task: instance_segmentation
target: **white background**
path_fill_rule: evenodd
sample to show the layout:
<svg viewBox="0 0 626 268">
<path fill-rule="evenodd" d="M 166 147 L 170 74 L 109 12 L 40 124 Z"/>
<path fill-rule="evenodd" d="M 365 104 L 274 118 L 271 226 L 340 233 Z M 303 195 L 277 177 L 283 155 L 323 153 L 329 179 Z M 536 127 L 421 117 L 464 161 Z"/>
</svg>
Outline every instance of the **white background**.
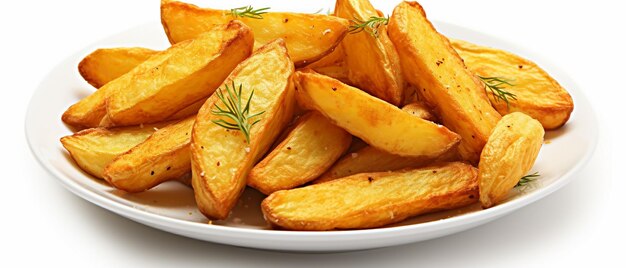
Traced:
<svg viewBox="0 0 626 268">
<path fill-rule="evenodd" d="M 623 149 L 624 95 L 626 77 L 625 8 L 608 1 L 484 1 L 447 1 L 425 0 L 421 2 L 431 19 L 458 24 L 517 43 L 554 63 L 571 76 L 585 92 L 596 110 L 600 127 L 600 140 L 594 156 L 572 183 L 551 195 L 508 216 L 471 230 L 439 239 L 398 247 L 350 253 L 304 255 L 243 249 L 197 241 L 162 232 L 127 220 L 86 202 L 67 191 L 37 164 L 27 148 L 23 128 L 24 115 L 29 99 L 40 80 L 57 63 L 72 53 L 104 37 L 148 21 L 158 20 L 158 1 L 11 1 L 0 6 L 0 80 L 2 119 L 2 146 L 0 208 L 0 266 L 52 265 L 79 266 L 144 267 L 195 266 L 200 267 L 223 266 L 344 266 L 375 267 L 402 266 L 448 267 L 619 266 L 624 267 L 624 233 L 625 178 L 616 168 L 624 165 Z M 311 6 L 310 11 L 332 7 L 332 1 L 292 1 L 298 6 Z M 220 1 L 222 6 L 239 6 L 247 1 Z M 219 1 L 201 0 L 193 3 L 210 3 Z M 372 1 L 379 6 L 385 1 Z"/>
</svg>

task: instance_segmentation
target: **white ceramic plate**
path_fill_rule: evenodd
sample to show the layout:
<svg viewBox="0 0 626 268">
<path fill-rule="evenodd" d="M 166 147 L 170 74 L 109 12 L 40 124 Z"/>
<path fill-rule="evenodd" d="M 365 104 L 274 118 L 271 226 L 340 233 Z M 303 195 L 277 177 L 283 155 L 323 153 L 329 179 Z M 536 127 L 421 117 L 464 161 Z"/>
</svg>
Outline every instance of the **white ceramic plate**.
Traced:
<svg viewBox="0 0 626 268">
<path fill-rule="evenodd" d="M 508 50 L 534 60 L 542 66 L 569 90 L 575 102 L 575 110 L 568 124 L 559 130 L 548 132 L 545 139 L 550 143 L 545 144 L 533 169 L 541 173 L 541 179 L 522 191 L 518 191 L 504 204 L 482 211 L 477 205 L 458 210 L 421 216 L 384 228 L 365 230 L 320 232 L 304 232 L 271 230 L 263 220 L 259 205 L 263 197 L 260 193 L 250 189 L 246 191 L 229 219 L 208 224 L 206 219 L 196 209 L 191 189 L 174 182 L 166 183 L 142 194 L 128 194 L 114 189 L 82 172 L 61 146 L 58 138 L 72 133 L 60 120 L 61 114 L 67 107 L 94 91 L 79 75 L 76 66 L 83 56 L 99 47 L 140 46 L 161 49 L 168 47 L 159 22 L 153 22 L 104 39 L 71 56 L 54 68 L 43 80 L 31 100 L 26 117 L 26 135 L 33 153 L 42 165 L 73 193 L 97 205 L 140 223 L 169 232 L 202 240 L 238 246 L 276 250 L 320 252 L 368 249 L 410 243 L 439 237 L 466 230 L 505 215 L 548 195 L 569 182 L 573 174 L 582 167 L 592 153 L 597 137 L 595 117 L 589 103 L 570 78 L 543 59 L 510 43 L 461 27 L 443 23 L 436 23 L 437 29 L 449 36 Z"/>
</svg>

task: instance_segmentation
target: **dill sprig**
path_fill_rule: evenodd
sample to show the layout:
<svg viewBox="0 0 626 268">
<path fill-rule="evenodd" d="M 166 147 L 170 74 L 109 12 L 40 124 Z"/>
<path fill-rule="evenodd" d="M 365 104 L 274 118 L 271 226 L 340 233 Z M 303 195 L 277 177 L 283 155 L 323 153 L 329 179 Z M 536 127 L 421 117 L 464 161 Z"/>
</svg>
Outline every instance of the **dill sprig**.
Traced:
<svg viewBox="0 0 626 268">
<path fill-rule="evenodd" d="M 380 17 L 372 16 L 367 20 L 363 21 L 355 18 L 355 19 L 351 21 L 352 25 L 350 25 L 349 29 L 349 33 L 353 34 L 358 33 L 364 31 L 368 33 L 377 38 L 378 38 L 379 34 L 379 28 L 383 25 L 387 25 L 389 21 L 389 17 Z"/>
<path fill-rule="evenodd" d="M 488 77 L 478 76 L 482 81 L 485 86 L 485 90 L 489 89 L 497 102 L 501 100 L 505 102 L 507 106 L 507 110 L 510 106 L 509 99 L 517 100 L 516 95 L 507 91 L 503 89 L 506 86 L 515 86 L 510 81 L 500 77 Z"/>
<path fill-rule="evenodd" d="M 526 186 L 530 183 L 535 181 L 540 176 L 537 171 L 535 173 L 524 176 L 523 176 L 515 186 L 516 187 L 521 187 Z"/>
<path fill-rule="evenodd" d="M 263 19 L 262 15 L 266 13 L 271 8 L 269 7 L 262 8 L 258 9 L 255 9 L 251 6 L 243 6 L 245 7 L 234 8 L 230 10 L 232 16 L 236 18 L 239 17 L 246 17 L 256 19 Z"/>
<path fill-rule="evenodd" d="M 251 119 L 264 113 L 264 111 L 250 115 L 250 102 L 254 94 L 254 90 L 252 90 L 244 106 L 242 103 L 242 84 L 239 84 L 238 91 L 233 80 L 230 87 L 226 83 L 225 88 L 227 95 L 226 97 L 220 87 L 216 92 L 216 93 L 225 108 L 223 108 L 216 103 L 214 106 L 215 110 L 210 110 L 212 114 L 224 117 L 231 120 L 227 121 L 223 119 L 213 120 L 212 122 L 227 129 L 240 130 L 244 135 L 248 143 L 250 143 L 250 129 L 261 120 L 259 119 L 255 120 L 250 124 Z"/>
</svg>

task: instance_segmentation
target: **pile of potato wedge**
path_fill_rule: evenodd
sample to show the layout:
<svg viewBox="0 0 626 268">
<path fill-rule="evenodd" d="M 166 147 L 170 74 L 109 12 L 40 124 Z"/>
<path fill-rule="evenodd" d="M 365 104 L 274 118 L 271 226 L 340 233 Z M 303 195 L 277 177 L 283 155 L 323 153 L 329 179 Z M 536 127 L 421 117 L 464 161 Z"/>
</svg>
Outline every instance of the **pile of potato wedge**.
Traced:
<svg viewBox="0 0 626 268">
<path fill-rule="evenodd" d="M 371 228 L 383 226 L 425 213 L 458 208 L 480 202 L 485 209 L 506 201 L 521 178 L 530 172 L 542 146 L 545 131 L 559 128 L 567 122 L 573 109 L 573 101 L 568 92 L 535 63 L 508 52 L 445 37 L 435 29 L 418 2 L 400 2 L 388 16 L 381 13 L 367 0 L 337 0 L 333 14 L 310 14 L 277 12 L 261 7 L 235 7 L 231 10 L 216 10 L 176 1 L 162 0 L 161 5 L 161 22 L 172 47 L 162 51 L 145 48 L 104 48 L 87 55 L 78 66 L 81 76 L 96 89 L 91 95 L 70 106 L 63 114 L 62 121 L 77 132 L 60 140 L 81 170 L 119 189 L 131 193 L 146 191 L 166 181 L 190 178 L 198 209 L 209 219 L 226 219 L 246 187 L 253 187 L 267 196 L 260 206 L 266 219 L 274 228 L 294 230 L 326 230 Z"/>
</svg>

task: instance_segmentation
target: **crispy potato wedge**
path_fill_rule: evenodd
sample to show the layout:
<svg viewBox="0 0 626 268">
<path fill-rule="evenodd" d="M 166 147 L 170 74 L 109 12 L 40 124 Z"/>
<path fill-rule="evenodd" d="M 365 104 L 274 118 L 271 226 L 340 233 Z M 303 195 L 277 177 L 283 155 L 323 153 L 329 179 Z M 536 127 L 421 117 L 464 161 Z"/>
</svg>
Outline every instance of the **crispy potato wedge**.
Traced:
<svg viewBox="0 0 626 268">
<path fill-rule="evenodd" d="M 421 6 L 415 2 L 402 2 L 394 10 L 388 25 L 389 35 L 399 53 L 402 65 L 406 79 L 417 87 L 422 97 L 435 111 L 444 125 L 459 134 L 462 138 L 459 148 L 461 156 L 474 164 L 478 162 L 482 149 L 488 138 L 491 131 L 501 117 L 491 105 L 486 96 L 483 86 L 465 66 L 462 60 L 451 46 L 446 38 L 437 32 L 428 20 Z"/>
<path fill-rule="evenodd" d="M 262 47 L 237 67 L 218 90 L 225 90 L 225 86 L 241 86 L 242 92 L 241 96 L 250 96 L 254 89 L 254 94 L 250 101 L 250 114 L 264 113 L 254 118 L 260 122 L 250 129 L 250 143 L 246 142 L 244 134 L 237 130 L 228 130 L 212 121 L 226 118 L 211 112 L 216 104 L 221 104 L 217 94 L 212 95 L 202 107 L 193 126 L 191 147 L 192 157 L 192 183 L 199 210 L 207 217 L 213 219 L 225 219 L 246 185 L 247 176 L 253 166 L 266 152 L 293 116 L 294 94 L 292 78 L 294 66 L 287 53 L 284 40 L 278 39 Z"/>
<path fill-rule="evenodd" d="M 240 20 L 252 29 L 254 37 L 258 44 L 262 45 L 277 38 L 281 38 L 285 40 L 290 56 L 295 65 L 301 67 L 317 60 L 329 53 L 336 47 L 346 34 L 348 29 L 348 21 L 337 17 L 318 14 L 305 14 L 282 12 L 269 12 L 262 15 L 262 19 L 234 16 L 230 10 L 217 10 L 206 8 L 200 8 L 194 5 L 181 2 L 163 0 L 161 4 L 161 20 L 166 33 L 172 44 L 197 37 L 198 35 L 217 24 L 223 24 L 234 19 Z"/>
<path fill-rule="evenodd" d="M 145 140 L 154 133 L 154 126 L 146 126 L 142 127 L 130 127 L 106 129 L 102 128 L 95 128 L 83 130 L 72 135 L 61 138 L 61 143 L 81 169 L 93 176 L 97 178 L 103 178 L 103 172 L 106 166 L 117 156 L 124 153 Z"/>
<path fill-rule="evenodd" d="M 296 71 L 297 97 L 298 103 L 303 107 L 316 110 L 340 127 L 360 138 L 367 143 L 382 150 L 395 154 L 405 156 L 422 156 L 435 157 L 442 154 L 456 145 L 460 139 L 458 135 L 444 127 L 411 115 L 388 103 L 372 96 L 356 88 L 346 85 L 335 79 L 309 71 Z"/>
<path fill-rule="evenodd" d="M 311 183 L 316 184 L 360 173 L 371 172 L 393 171 L 402 169 L 422 167 L 435 162 L 447 162 L 456 160 L 456 150 L 450 150 L 437 158 L 429 157 L 406 157 L 392 154 L 367 145 L 350 152 L 342 157 L 330 168 Z M 403 107 L 402 110 L 412 115 L 426 120 L 433 121 L 434 119 L 433 115 L 420 103 L 412 103 Z"/>
<path fill-rule="evenodd" d="M 208 98 L 204 98 L 191 104 L 185 108 L 182 109 L 177 112 L 168 118 L 168 120 L 178 120 L 186 118 L 190 116 L 195 115 L 197 114 L 199 110 L 207 99 Z"/>
<path fill-rule="evenodd" d="M 491 103 L 497 110 L 502 115 L 517 111 L 522 112 L 538 120 L 545 129 L 556 129 L 567 123 L 574 106 L 572 98 L 564 88 L 546 72 L 533 62 L 509 52 L 474 44 L 464 41 L 452 39 L 451 42 L 454 48 L 459 54 L 469 69 L 479 76 L 488 77 L 500 77 L 510 79 L 514 85 L 506 87 L 505 90 L 515 95 L 516 99 L 509 101 L 509 108 L 505 102 L 488 93 Z"/>
<path fill-rule="evenodd" d="M 189 145 L 190 144 L 192 127 L 195 120 L 195 116 L 191 116 L 183 120 L 159 129 L 146 140 L 116 158 L 106 166 L 103 176 L 110 184 L 119 189 L 129 192 L 139 192 L 147 190 L 165 181 L 178 179 L 191 171 L 191 165 Z"/>
<path fill-rule="evenodd" d="M 382 226 L 401 221 L 409 217 L 431 212 L 462 207 L 476 202 L 478 193 L 477 170 L 469 165 L 456 162 L 407 171 L 372 173 L 363 173 L 328 182 L 295 189 L 275 192 L 264 200 L 261 205 L 264 216 L 272 224 L 289 230 L 324 230 L 370 228 Z"/>
<path fill-rule="evenodd" d="M 251 54 L 253 43 L 253 38 L 251 30 L 239 21 L 232 21 L 226 25 L 218 25 L 194 39 L 180 44 L 182 49 L 168 49 L 164 53 L 168 55 L 164 61 L 155 66 L 147 66 L 141 65 L 131 71 L 132 77 L 131 82 L 123 87 L 115 87 L 107 99 L 107 115 L 110 122 L 115 125 L 133 125 L 143 123 L 159 122 L 168 118 L 178 111 L 212 94 L 234 68 L 239 63 Z M 146 71 L 145 67 L 152 67 Z"/>
<path fill-rule="evenodd" d="M 326 170 L 347 150 L 351 143 L 352 137 L 349 133 L 331 123 L 328 119 L 316 112 L 311 112 L 299 118 L 294 128 L 283 141 L 268 154 L 262 161 L 255 165 L 248 176 L 248 185 L 268 195 L 276 191 L 290 189 L 304 184 L 316 178 Z"/>
<path fill-rule="evenodd" d="M 495 127 L 485 147 L 482 152 L 479 165 L 480 200 L 483 207 L 487 208 L 497 204 L 504 200 L 509 192 L 532 167 L 537 157 L 543 142 L 544 130 L 541 124 L 536 120 L 525 114 L 518 112 L 513 112 L 503 117 Z"/>
<path fill-rule="evenodd" d="M 348 72 L 348 78 L 351 82 L 351 84 L 368 92 L 377 97 L 397 106 L 403 104 L 404 90 L 404 82 L 400 66 L 399 58 L 395 48 L 387 35 L 386 25 L 381 25 L 376 36 L 365 31 L 355 33 L 346 35 L 341 44 L 345 53 L 345 61 Z M 374 16 L 378 16 L 377 11 L 368 0 L 336 0 L 335 14 L 340 17 L 350 20 L 365 21 Z"/>
<path fill-rule="evenodd" d="M 158 51 L 139 47 L 124 47 L 120 48 L 114 48 L 98 49 L 86 56 L 78 65 L 79 72 L 84 79 L 90 84 L 98 88 L 130 71 L 135 67 L 144 62 L 152 56 L 158 53 Z"/>
</svg>

